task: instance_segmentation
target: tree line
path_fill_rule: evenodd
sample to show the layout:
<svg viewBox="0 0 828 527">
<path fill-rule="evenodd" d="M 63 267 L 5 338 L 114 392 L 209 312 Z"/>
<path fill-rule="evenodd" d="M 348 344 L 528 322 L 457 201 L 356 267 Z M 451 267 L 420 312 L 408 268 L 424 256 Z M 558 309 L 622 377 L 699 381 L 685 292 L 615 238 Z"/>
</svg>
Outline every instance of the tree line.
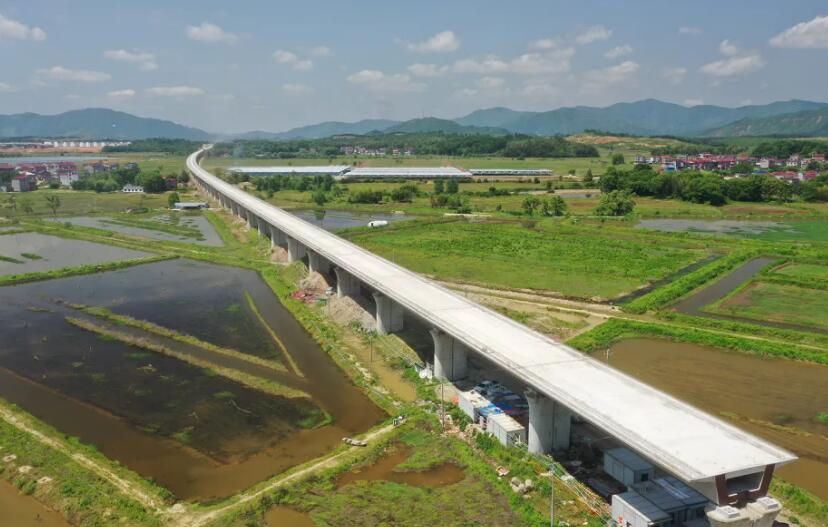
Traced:
<svg viewBox="0 0 828 527">
<path fill-rule="evenodd" d="M 433 133 L 396 134 L 371 134 L 359 136 L 337 136 L 321 139 L 263 140 L 239 141 L 217 144 L 211 155 L 229 155 L 237 157 L 268 157 L 272 158 L 331 157 L 342 155 L 342 147 L 351 146 L 372 149 L 412 148 L 417 155 L 474 156 L 488 155 L 510 157 L 599 157 L 599 152 L 594 146 L 575 143 L 560 137 L 538 137 L 523 135 L 494 136 L 486 135 Z"/>
</svg>

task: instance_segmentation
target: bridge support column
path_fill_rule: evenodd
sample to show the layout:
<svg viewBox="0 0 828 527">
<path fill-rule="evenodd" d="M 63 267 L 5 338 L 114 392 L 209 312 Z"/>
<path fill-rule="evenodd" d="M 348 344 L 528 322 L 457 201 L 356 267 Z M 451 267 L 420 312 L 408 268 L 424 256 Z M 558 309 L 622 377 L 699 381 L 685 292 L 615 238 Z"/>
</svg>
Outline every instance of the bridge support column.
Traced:
<svg viewBox="0 0 828 527">
<path fill-rule="evenodd" d="M 360 283 L 358 279 L 340 267 L 335 267 L 334 270 L 337 280 L 337 296 L 339 297 L 352 296 L 358 294 L 360 290 Z"/>
<path fill-rule="evenodd" d="M 282 231 L 275 227 L 269 224 L 271 243 L 271 247 L 275 248 L 278 245 L 286 245 L 286 237 Z"/>
<path fill-rule="evenodd" d="M 570 444 L 571 412 L 567 408 L 532 389 L 527 389 L 526 394 L 529 407 L 528 447 L 529 453 L 546 453 L 558 450 L 568 449 Z"/>
<path fill-rule="evenodd" d="M 254 214 L 253 214 L 248 210 L 244 212 L 246 212 L 246 218 L 248 226 L 250 230 L 254 229 L 256 225 L 256 218 Z"/>
<path fill-rule="evenodd" d="M 458 341 L 450 335 L 439 329 L 435 328 L 429 331 L 434 341 L 434 375 L 436 379 L 452 381 L 467 376 L 467 349 L 465 345 Z"/>
<path fill-rule="evenodd" d="M 303 245 L 293 238 L 287 236 L 288 254 L 288 262 L 294 262 L 300 260 L 304 257 L 306 253 L 306 249 Z"/>
<path fill-rule="evenodd" d="M 319 254 L 315 252 L 308 250 L 309 266 L 309 273 L 319 272 L 320 273 L 327 274 L 330 270 L 330 263 L 323 257 Z"/>
<path fill-rule="evenodd" d="M 269 237 L 270 232 L 269 228 L 269 224 L 267 224 L 263 218 L 257 217 L 257 225 L 259 233 L 262 237 Z"/>
<path fill-rule="evenodd" d="M 385 295 L 381 293 L 374 293 L 374 297 L 376 304 L 376 320 L 377 332 L 384 335 L 403 329 L 404 311 L 402 306 Z"/>
</svg>

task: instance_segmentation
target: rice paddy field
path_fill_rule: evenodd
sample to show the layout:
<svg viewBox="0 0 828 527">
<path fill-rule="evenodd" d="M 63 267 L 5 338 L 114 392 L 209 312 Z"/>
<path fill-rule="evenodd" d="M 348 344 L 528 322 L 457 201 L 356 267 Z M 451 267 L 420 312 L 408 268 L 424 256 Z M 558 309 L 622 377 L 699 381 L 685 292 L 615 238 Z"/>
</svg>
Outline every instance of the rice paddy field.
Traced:
<svg viewBox="0 0 828 527">
<path fill-rule="evenodd" d="M 828 291 L 783 284 L 756 281 L 748 285 L 716 306 L 712 307 L 711 311 L 762 321 L 767 320 L 789 324 L 819 328 L 828 331 Z"/>
</svg>

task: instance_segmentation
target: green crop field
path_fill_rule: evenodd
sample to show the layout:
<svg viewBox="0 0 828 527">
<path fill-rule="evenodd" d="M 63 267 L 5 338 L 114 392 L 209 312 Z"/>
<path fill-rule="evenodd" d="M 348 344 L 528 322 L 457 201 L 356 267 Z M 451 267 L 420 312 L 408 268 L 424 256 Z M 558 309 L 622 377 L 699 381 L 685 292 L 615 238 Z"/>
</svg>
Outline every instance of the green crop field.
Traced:
<svg viewBox="0 0 828 527">
<path fill-rule="evenodd" d="M 664 277 L 708 255 L 708 251 L 702 241 L 690 240 L 675 241 L 626 228 L 584 224 L 574 225 L 566 221 L 546 221 L 531 229 L 516 223 L 468 223 L 464 222 L 399 224 L 380 231 L 355 230 L 347 236 L 360 245 L 416 271 L 442 278 L 489 284 L 512 288 L 528 288 L 550 290 L 570 296 L 612 298 Z"/>
<path fill-rule="evenodd" d="M 29 200 L 32 206 L 34 215 L 51 215 L 52 211 L 47 204 L 46 197 L 50 195 L 58 195 L 61 204 L 57 211 L 57 215 L 80 215 L 104 212 L 117 212 L 142 206 L 149 208 L 167 208 L 167 194 L 128 194 L 119 192 L 107 193 L 97 193 L 90 191 L 53 190 L 38 190 L 33 192 L 15 195 L 17 202 L 17 209 L 12 209 L 0 199 L 0 216 L 15 217 L 27 217 L 31 215 L 24 211 L 22 206 L 24 200 Z"/>
<path fill-rule="evenodd" d="M 776 270 L 776 273 L 797 278 L 822 280 L 824 281 L 828 281 L 828 266 L 815 264 L 798 263 L 794 263 L 782 267 Z"/>
<path fill-rule="evenodd" d="M 715 307 L 710 307 L 711 311 L 759 320 L 765 320 L 828 329 L 828 291 L 804 288 L 791 285 L 763 282 L 759 281 L 750 284 Z"/>
</svg>

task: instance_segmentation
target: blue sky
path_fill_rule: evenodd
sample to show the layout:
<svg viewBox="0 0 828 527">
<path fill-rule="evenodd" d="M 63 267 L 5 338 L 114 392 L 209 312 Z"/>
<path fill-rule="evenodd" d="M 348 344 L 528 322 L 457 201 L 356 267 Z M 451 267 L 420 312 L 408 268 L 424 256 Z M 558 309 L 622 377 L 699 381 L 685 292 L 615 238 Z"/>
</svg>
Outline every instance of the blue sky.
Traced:
<svg viewBox="0 0 828 527">
<path fill-rule="evenodd" d="M 145 116 L 165 118 L 211 131 L 281 130 L 325 120 L 355 120 L 366 118 L 458 117 L 478 108 L 505 106 L 516 109 L 545 110 L 574 105 L 603 105 L 652 97 L 688 105 L 704 103 L 734 106 L 795 98 L 826 101 L 828 75 L 828 6 L 824 0 L 612 1 L 431 1 L 408 2 L 274 1 L 201 2 L 144 0 L 136 2 L 46 0 L 0 1 L 0 113 L 55 113 L 75 108 L 110 107 Z"/>
</svg>

